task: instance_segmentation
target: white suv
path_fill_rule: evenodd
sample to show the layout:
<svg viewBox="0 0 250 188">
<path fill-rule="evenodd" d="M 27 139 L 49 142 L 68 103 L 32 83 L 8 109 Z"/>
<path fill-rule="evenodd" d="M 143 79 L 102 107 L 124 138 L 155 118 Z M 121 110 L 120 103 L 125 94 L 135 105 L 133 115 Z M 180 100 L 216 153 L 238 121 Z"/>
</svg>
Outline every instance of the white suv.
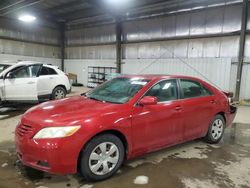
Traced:
<svg viewBox="0 0 250 188">
<path fill-rule="evenodd" d="M 24 61 L 26 62 L 20 62 L 7 68 L 0 73 L 0 98 L 2 102 L 34 102 L 47 100 L 52 99 L 56 99 L 65 98 L 66 94 L 70 92 L 71 88 L 68 77 L 60 70 L 55 66 L 39 63 L 30 62 Z"/>
</svg>

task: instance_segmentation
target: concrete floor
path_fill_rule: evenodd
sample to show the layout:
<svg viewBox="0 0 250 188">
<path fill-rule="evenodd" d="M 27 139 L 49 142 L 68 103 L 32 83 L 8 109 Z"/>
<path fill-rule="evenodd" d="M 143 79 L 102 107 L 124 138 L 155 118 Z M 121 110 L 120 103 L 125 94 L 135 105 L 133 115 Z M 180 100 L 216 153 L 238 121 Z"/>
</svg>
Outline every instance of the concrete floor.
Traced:
<svg viewBox="0 0 250 188">
<path fill-rule="evenodd" d="M 31 169 L 20 164 L 15 155 L 14 136 L 14 130 L 17 123 L 24 111 L 28 109 L 31 105 L 17 105 L 20 107 L 10 108 L 0 108 L 0 188 L 12 188 L 16 187 L 23 188 L 62 188 L 66 187 L 89 188 L 112 188 L 143 187 L 164 188 L 168 187 L 172 188 L 185 187 L 195 188 L 202 187 L 207 187 L 211 188 L 215 187 L 250 187 L 250 107 L 239 107 L 235 122 L 232 126 L 226 129 L 224 139 L 217 145 L 205 144 L 202 140 L 197 140 L 176 146 L 129 161 L 127 161 L 114 177 L 102 182 L 94 183 L 85 182 L 79 175 L 57 176 Z M 74 88 L 72 95 L 76 95 L 87 90 L 86 88 Z M 138 185 L 138 180 L 147 180 L 148 177 L 148 182 L 143 185 Z"/>
</svg>

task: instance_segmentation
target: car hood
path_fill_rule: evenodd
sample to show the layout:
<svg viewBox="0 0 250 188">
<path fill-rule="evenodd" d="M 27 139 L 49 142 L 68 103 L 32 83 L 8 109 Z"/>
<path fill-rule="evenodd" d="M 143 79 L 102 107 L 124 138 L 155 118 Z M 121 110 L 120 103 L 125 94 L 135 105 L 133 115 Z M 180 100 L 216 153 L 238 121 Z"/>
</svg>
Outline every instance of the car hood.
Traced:
<svg viewBox="0 0 250 188">
<path fill-rule="evenodd" d="M 51 125 L 56 126 L 64 126 L 80 124 L 83 121 L 90 118 L 104 116 L 108 114 L 117 113 L 122 104 L 115 104 L 98 101 L 86 98 L 87 97 L 78 96 L 76 97 L 71 97 L 59 100 L 52 101 L 46 102 L 31 108 L 24 114 L 22 120 L 32 122 L 32 124 L 38 124 L 42 126 L 47 126 Z"/>
</svg>

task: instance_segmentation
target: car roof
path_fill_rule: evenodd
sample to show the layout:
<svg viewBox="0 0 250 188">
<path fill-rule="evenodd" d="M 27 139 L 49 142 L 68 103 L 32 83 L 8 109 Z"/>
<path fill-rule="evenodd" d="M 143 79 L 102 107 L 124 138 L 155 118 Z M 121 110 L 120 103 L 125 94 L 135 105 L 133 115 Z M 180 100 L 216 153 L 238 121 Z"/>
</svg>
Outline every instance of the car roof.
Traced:
<svg viewBox="0 0 250 188">
<path fill-rule="evenodd" d="M 21 65 L 27 65 L 38 64 L 42 64 L 44 66 L 52 68 L 59 68 L 56 66 L 52 65 L 41 62 L 31 61 L 21 61 L 16 64 Z"/>
<path fill-rule="evenodd" d="M 122 75 L 118 77 L 122 77 L 131 78 L 139 77 L 137 78 L 148 79 L 153 80 L 158 79 L 156 80 L 161 79 L 177 78 L 189 79 L 199 80 L 201 80 L 195 77 L 182 75 L 172 75 L 156 74 L 134 74 L 136 75 L 130 74 L 132 75 Z"/>
</svg>

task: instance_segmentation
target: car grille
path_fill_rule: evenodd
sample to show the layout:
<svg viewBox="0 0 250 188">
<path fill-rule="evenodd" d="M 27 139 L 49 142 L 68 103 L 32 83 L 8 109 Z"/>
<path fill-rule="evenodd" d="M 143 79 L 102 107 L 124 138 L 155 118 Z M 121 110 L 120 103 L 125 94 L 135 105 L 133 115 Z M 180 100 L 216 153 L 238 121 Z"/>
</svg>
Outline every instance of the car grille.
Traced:
<svg viewBox="0 0 250 188">
<path fill-rule="evenodd" d="M 18 126 L 17 129 L 17 133 L 19 136 L 23 136 L 31 132 L 32 132 L 33 128 L 33 127 L 29 125 L 22 124 Z"/>
</svg>

